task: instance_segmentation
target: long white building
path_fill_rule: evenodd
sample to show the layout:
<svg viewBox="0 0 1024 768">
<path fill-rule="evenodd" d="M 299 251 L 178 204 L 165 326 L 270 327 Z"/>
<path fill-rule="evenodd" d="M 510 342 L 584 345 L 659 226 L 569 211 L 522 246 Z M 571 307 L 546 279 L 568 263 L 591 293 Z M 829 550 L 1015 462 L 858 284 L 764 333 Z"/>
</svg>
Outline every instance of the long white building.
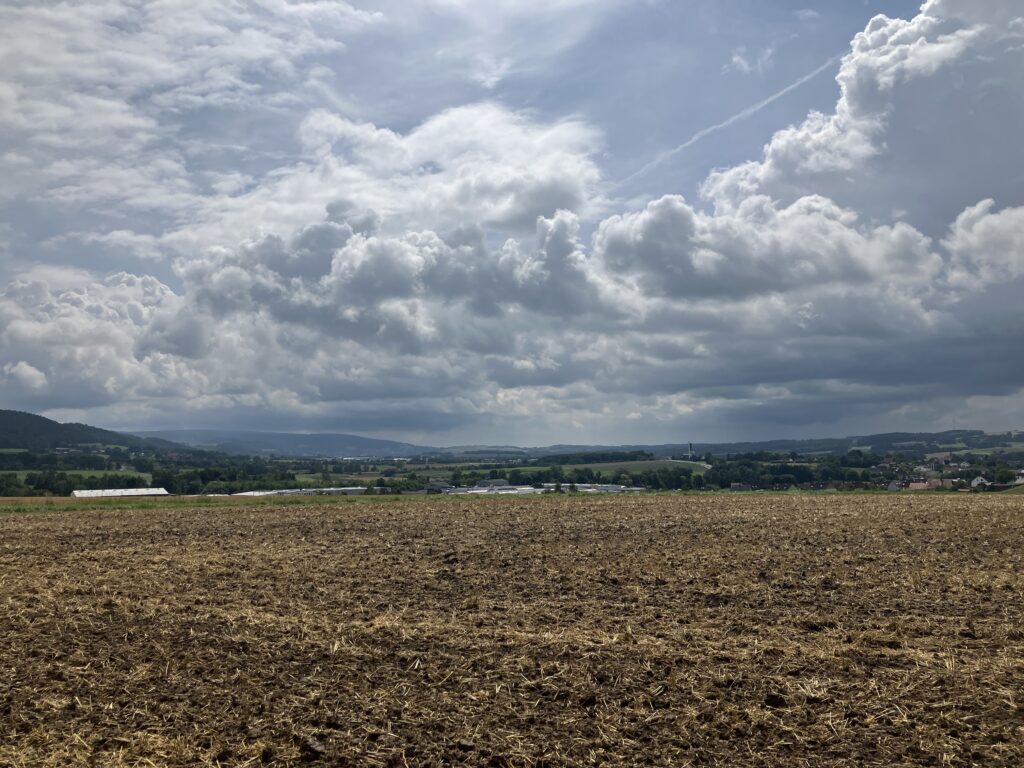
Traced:
<svg viewBox="0 0 1024 768">
<path fill-rule="evenodd" d="M 139 488 L 137 489 L 113 489 L 91 490 L 76 490 L 72 492 L 72 497 L 77 498 L 106 498 L 129 497 L 146 497 L 167 496 L 171 495 L 163 488 Z"/>
<path fill-rule="evenodd" d="M 555 492 L 559 484 L 548 483 L 539 488 L 531 486 L 485 486 L 450 488 L 446 489 L 442 492 L 449 495 L 531 495 Z M 637 493 L 646 490 L 641 487 L 630 487 L 612 484 L 581 484 L 561 483 L 561 490 L 568 492 L 574 490 L 579 493 L 602 494 Z"/>
<path fill-rule="evenodd" d="M 233 496 L 242 497 L 292 496 L 344 495 L 359 495 L 365 493 L 367 489 L 361 486 L 354 487 L 341 487 L 306 489 L 293 489 L 249 491 L 232 494 Z"/>
</svg>

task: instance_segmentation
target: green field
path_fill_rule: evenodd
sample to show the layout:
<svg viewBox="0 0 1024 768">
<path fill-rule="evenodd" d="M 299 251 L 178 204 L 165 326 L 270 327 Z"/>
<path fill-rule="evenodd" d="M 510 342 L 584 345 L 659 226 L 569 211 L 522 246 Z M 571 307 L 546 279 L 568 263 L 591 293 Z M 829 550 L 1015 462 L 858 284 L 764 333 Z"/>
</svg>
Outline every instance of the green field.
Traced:
<svg viewBox="0 0 1024 768">
<path fill-rule="evenodd" d="M 152 482 L 152 475 L 149 473 L 145 473 L 133 471 L 103 470 L 81 470 L 70 469 L 66 470 L 56 470 L 54 471 L 74 477 L 86 477 L 90 476 L 101 477 L 106 477 L 111 475 L 140 477 L 144 479 L 147 484 Z M 27 475 L 50 471 L 47 469 L 35 469 L 31 470 L 17 470 L 12 472 L 23 482 Z"/>
<path fill-rule="evenodd" d="M 694 462 L 674 460 L 652 460 L 650 461 L 636 461 L 563 465 L 563 471 L 567 472 L 573 469 L 588 469 L 602 472 L 605 476 L 621 472 L 643 472 L 668 468 L 673 469 L 681 467 L 686 467 L 693 470 L 694 475 L 703 475 L 707 470 L 706 465 L 700 462 Z"/>
<path fill-rule="evenodd" d="M 27 453 L 29 450 L 22 448 L 5 448 L 0 450 L 0 454 L 7 454 L 9 455 L 14 454 L 18 454 Z"/>
<path fill-rule="evenodd" d="M 332 487 L 349 487 L 364 484 L 366 479 L 379 477 L 381 473 L 365 473 L 356 478 L 350 475 L 344 475 L 329 473 L 327 483 Z M 297 486 L 305 488 L 314 487 L 322 487 L 324 484 L 324 477 L 322 473 L 296 473 L 296 482 Z"/>
<path fill-rule="evenodd" d="M 978 455 L 986 456 L 990 456 L 994 454 L 1024 452 L 1024 442 L 1014 442 L 1007 445 L 988 448 L 973 448 L 965 449 L 965 452 Z"/>
<path fill-rule="evenodd" d="M 645 461 L 634 461 L 561 465 L 564 473 L 576 469 L 588 469 L 602 472 L 606 477 L 622 472 L 630 473 L 684 467 L 691 468 L 695 476 L 703 474 L 708 470 L 704 463 L 674 460 L 649 460 Z M 413 471 L 424 476 L 445 477 L 455 471 L 473 471 L 467 469 L 476 464 L 432 464 L 430 470 L 424 469 L 424 465 L 412 465 L 399 470 L 394 479 L 399 479 Z M 328 475 L 330 484 L 336 486 L 357 485 L 382 476 L 380 472 L 366 472 L 356 476 L 332 473 Z M 324 481 L 322 473 L 296 473 L 296 484 L 303 487 L 320 486 Z M 500 471 L 507 473 L 518 470 L 526 473 L 546 469 L 551 465 L 541 464 L 540 466 L 524 465 L 504 468 Z"/>
</svg>

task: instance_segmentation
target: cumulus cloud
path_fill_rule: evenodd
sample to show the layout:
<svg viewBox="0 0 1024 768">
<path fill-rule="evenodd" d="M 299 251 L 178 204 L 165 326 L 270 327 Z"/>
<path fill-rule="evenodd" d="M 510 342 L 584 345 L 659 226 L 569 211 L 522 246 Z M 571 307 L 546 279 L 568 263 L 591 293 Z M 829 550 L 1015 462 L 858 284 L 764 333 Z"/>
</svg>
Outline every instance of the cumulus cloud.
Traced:
<svg viewBox="0 0 1024 768">
<path fill-rule="evenodd" d="M 26 389 L 32 391 L 42 390 L 47 384 L 47 377 L 44 373 L 25 361 L 20 361 L 14 364 L 7 364 L 3 367 L 3 371 L 8 381 Z"/>
<path fill-rule="evenodd" d="M 944 244 L 953 257 L 957 281 L 961 284 L 983 288 L 989 285 L 1011 281 L 1024 276 L 1024 207 L 1010 208 L 996 211 L 996 202 L 989 199 L 967 209 L 957 218 Z"/>
<path fill-rule="evenodd" d="M 893 427 L 925 428 L 952 411 L 964 425 L 982 399 L 987 420 L 1001 402 L 1006 419 L 1024 421 L 1020 356 L 1012 353 L 1024 317 L 1017 298 L 1024 285 L 1024 151 L 1015 130 L 1024 120 L 1024 23 L 1016 3 L 931 0 L 913 20 L 873 18 L 841 63 L 837 106 L 771 136 L 761 159 L 712 172 L 696 200 L 671 194 L 610 215 L 601 177 L 602 134 L 580 116 L 542 117 L 486 97 L 402 126 L 381 124 L 319 101 L 288 126 L 291 149 L 264 168 L 194 170 L 185 142 L 160 143 L 173 126 L 167 111 L 195 109 L 214 89 L 220 102 L 288 99 L 266 84 L 291 77 L 296 60 L 334 44 L 317 33 L 326 24 L 337 36 L 388 21 L 337 3 L 264 3 L 244 25 L 253 45 L 244 64 L 230 34 L 244 11 L 233 5 L 200 13 L 187 33 L 223 49 L 224 66 L 200 71 L 210 82 L 197 92 L 199 74 L 161 75 L 155 91 L 133 91 L 129 76 L 99 126 L 84 124 L 57 136 L 85 104 L 69 102 L 67 115 L 41 95 L 57 81 L 25 70 L 1 96 L 18 114 L 3 110 L 13 136 L 51 119 L 62 160 L 44 136 L 2 156 L 12 170 L 49 157 L 37 179 L 6 176 L 16 193 L 61 203 L 132 198 L 120 225 L 98 230 L 78 222 L 51 246 L 125 250 L 147 259 L 138 270 L 108 276 L 19 262 L 0 300 L 0 370 L 17 404 L 119 424 L 157 424 L 166 410 L 214 423 L 363 430 L 440 442 L 455 439 L 644 441 Z M 106 5 L 75 21 L 85 33 L 101 22 L 129 38 L 154 22 L 139 11 L 111 19 Z M 417 3 L 420 11 L 473 17 L 477 4 Z M 26 16 L 40 31 L 57 22 L 40 10 Z M 99 55 L 102 80 L 124 62 Z M 494 11 L 521 19 L 519 4 L 497 4 Z M 156 57 L 161 67 L 194 66 Z M 120 135 L 129 160 L 115 157 Z"/>
<path fill-rule="evenodd" d="M 759 193 L 787 203 L 812 191 L 879 220 L 891 220 L 897 212 L 931 236 L 940 236 L 952 219 L 967 206 L 990 197 L 1010 201 L 1018 194 L 1020 168 L 1024 167 L 1024 148 L 1013 137 L 1024 116 L 1024 97 L 1017 79 L 1024 66 L 1024 22 L 1008 3 L 979 4 L 930 2 L 911 21 L 877 16 L 857 35 L 837 77 L 841 92 L 834 114 L 813 113 L 801 124 L 777 133 L 765 148 L 765 159 L 714 172 L 703 186 L 704 195 L 722 212 Z"/>
<path fill-rule="evenodd" d="M 538 216 L 549 215 L 560 209 L 583 211 L 594 197 L 600 176 L 592 155 L 600 146 L 600 134 L 581 121 L 569 119 L 547 124 L 537 123 L 494 103 L 485 102 L 442 112 L 404 135 L 322 111 L 312 112 L 301 125 L 300 136 L 308 151 L 320 158 L 315 168 L 298 170 L 296 176 L 327 176 L 345 185 L 351 197 L 392 217 L 396 217 L 406 226 L 452 227 L 467 221 L 501 230 L 531 229 Z M 295 184 L 297 179 L 287 178 L 284 184 Z"/>
<path fill-rule="evenodd" d="M 183 0 L 156 4 L 86 2 L 76 7 L 16 4 L 0 10 L 0 205 L 32 203 L 53 212 L 49 245 L 73 251 L 77 244 L 154 261 L 217 246 L 231 247 L 259 232 L 289 236 L 319 218 L 325 205 L 341 197 L 385 215 L 395 230 L 480 226 L 507 233 L 530 233 L 538 216 L 551 216 L 558 210 L 597 210 L 600 175 L 594 156 L 601 146 L 601 133 L 575 116 L 547 122 L 487 100 L 445 109 L 399 132 L 358 117 L 359 108 L 338 92 L 333 68 L 348 43 L 387 27 L 395 35 L 410 14 L 406 5 L 369 12 L 343 2 L 195 3 Z M 596 13 L 615 3 L 593 0 L 529 10 L 522 4 L 489 7 L 423 0 L 419 9 L 494 31 L 540 16 L 552 24 L 550 40 L 566 40 L 570 17 L 585 9 Z"/>
<path fill-rule="evenodd" d="M 68 285 L 61 287 L 59 274 L 52 285 L 39 281 L 15 280 L 0 296 L 0 363 L 9 375 L 16 374 L 23 383 L 32 380 L 42 385 L 30 387 L 27 405 L 52 407 L 69 402 L 88 407 L 146 395 L 158 397 L 174 390 L 194 377 L 184 362 L 165 356 L 160 365 L 144 366 L 133 355 L 135 341 L 161 311 L 176 301 L 174 294 L 155 278 L 120 274 L 95 282 L 83 282 L 81 273 L 67 275 Z M 172 370 L 177 373 L 172 378 L 163 375 Z M 26 366 L 39 373 L 37 377 Z"/>
<path fill-rule="evenodd" d="M 750 196 L 735 209 L 712 216 L 697 212 L 680 197 L 666 197 L 652 203 L 640 213 L 612 217 L 602 222 L 595 239 L 595 254 L 619 273 L 635 276 L 646 294 L 678 298 L 746 297 L 771 293 L 782 294 L 828 286 L 873 286 L 880 282 L 926 285 L 939 276 L 943 261 L 932 252 L 930 240 L 908 225 L 860 226 L 856 212 L 839 208 L 833 201 L 817 196 L 804 197 L 782 209 L 766 196 Z"/>
<path fill-rule="evenodd" d="M 18 150 L 0 156 L 1 177 L 0 196 L 44 195 L 61 200 L 112 200 L 135 206 L 173 204 L 193 190 L 184 156 L 161 141 L 173 137 L 182 127 L 180 115 L 208 107 L 272 111 L 274 100 L 290 98 L 281 93 L 281 82 L 290 83 L 297 61 L 340 45 L 338 38 L 377 20 L 377 15 L 355 9 L 346 3 L 317 0 L 295 4 L 268 0 L 246 4 L 176 1 L 160 3 L 83 3 L 73 8 L 58 3 L 8 4 L 0 9 L 0 128 L 8 139 L 21 139 Z"/>
</svg>

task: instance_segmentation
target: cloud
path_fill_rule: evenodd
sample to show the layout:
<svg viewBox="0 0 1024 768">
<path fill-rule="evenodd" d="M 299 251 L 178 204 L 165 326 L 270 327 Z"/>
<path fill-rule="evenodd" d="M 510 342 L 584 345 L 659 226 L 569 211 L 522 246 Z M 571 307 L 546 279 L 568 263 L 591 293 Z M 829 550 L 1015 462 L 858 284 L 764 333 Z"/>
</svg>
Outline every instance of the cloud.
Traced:
<svg viewBox="0 0 1024 768">
<path fill-rule="evenodd" d="M 25 389 L 32 391 L 38 391 L 44 389 L 47 384 L 47 376 L 41 371 L 22 360 L 14 364 L 7 364 L 2 369 L 7 380 Z"/>
<path fill-rule="evenodd" d="M 593 199 L 601 176 L 592 156 L 600 147 L 600 133 L 579 120 L 567 119 L 547 124 L 538 123 L 494 103 L 486 102 L 441 112 L 404 135 L 366 123 L 355 123 L 339 115 L 319 111 L 309 114 L 299 131 L 304 145 L 319 161 L 316 167 L 284 177 L 283 185 L 298 183 L 313 175 L 346 183 L 350 197 L 410 227 L 427 225 L 450 227 L 469 221 L 500 230 L 531 230 L 538 216 L 550 215 L 560 209 L 583 211 Z"/>
<path fill-rule="evenodd" d="M 827 286 L 872 286 L 885 280 L 890 284 L 929 285 L 940 275 L 942 259 L 933 253 L 929 239 L 907 225 L 869 227 L 858 225 L 856 212 L 842 209 L 826 198 L 807 196 L 782 209 L 766 197 L 750 197 L 736 210 L 712 216 L 694 211 L 681 197 L 666 197 L 652 203 L 641 213 L 613 217 L 603 221 L 595 238 L 594 253 L 619 274 L 634 275 L 646 295 L 699 299 L 789 293 Z"/>
<path fill-rule="evenodd" d="M 745 46 L 741 46 L 733 51 L 730 61 L 723 69 L 724 73 L 733 71 L 745 74 L 762 73 L 774 66 L 775 47 L 770 46 L 753 55 L 749 53 Z"/>
<path fill-rule="evenodd" d="M 48 270 L 51 282 L 16 280 L 0 295 L 0 366 L 24 383 L 31 381 L 46 386 L 33 386 L 11 405 L 37 408 L 68 404 L 90 407 L 142 396 L 158 398 L 195 379 L 186 364 L 169 356 L 145 366 L 133 355 L 134 342 L 161 311 L 173 305 L 177 299 L 167 287 L 154 278 L 119 274 L 98 282 L 82 283 L 82 273 L 59 274 L 56 270 Z M 37 377 L 25 366 L 40 373 Z"/>
<path fill-rule="evenodd" d="M 993 14 L 963 11 L 973 20 L 988 18 L 993 22 L 964 24 L 957 16 L 939 15 L 947 5 L 960 15 L 961 5 L 929 2 L 920 15 L 909 21 L 878 16 L 854 39 L 851 52 L 843 60 L 837 80 L 842 91 L 833 114 L 812 113 L 804 123 L 777 133 L 765 149 L 765 159 L 714 172 L 703 186 L 704 195 L 720 210 L 730 209 L 752 195 L 765 194 L 787 204 L 811 190 L 871 218 L 890 220 L 896 209 L 929 236 L 939 236 L 962 209 L 990 197 L 1010 201 L 1017 195 L 1019 170 L 1024 166 L 1024 150 L 1012 137 L 1024 116 L 1024 97 L 1015 78 L 1024 67 L 1024 23 L 1005 23 L 1009 6 L 993 5 Z"/>
<path fill-rule="evenodd" d="M 734 125 L 749 118 L 831 69 L 839 58 L 833 57 L 814 70 L 776 92 L 720 122 L 699 130 L 685 142 L 670 150 L 663 152 L 619 183 L 620 188 L 644 176 L 653 169 L 711 135 Z"/>
<path fill-rule="evenodd" d="M 1024 276 L 1024 207 L 1010 208 L 996 211 L 996 201 L 989 199 L 965 210 L 957 219 L 944 243 L 946 249 L 954 256 L 955 282 L 970 287 L 980 287 L 1012 281 Z"/>
<path fill-rule="evenodd" d="M 346 3 L 317 0 L 296 4 L 267 0 L 245 4 L 174 1 L 140 4 L 88 2 L 72 8 L 59 4 L 17 4 L 0 7 L 0 131 L 19 142 L 20 152 L 3 155 L 3 168 L 16 173 L 0 190 L 1 197 L 35 195 L 65 200 L 110 200 L 139 205 L 149 201 L 173 202 L 193 187 L 182 156 L 173 145 L 184 125 L 182 117 L 207 108 L 253 111 L 266 114 L 276 109 L 275 100 L 294 98 L 281 89 L 291 83 L 298 62 L 341 46 L 340 38 L 379 20 L 378 15 L 358 10 Z M 127 189 L 113 186 L 127 181 Z"/>
<path fill-rule="evenodd" d="M 922 15 L 940 19 L 952 19 L 974 25 L 982 25 L 992 27 L 998 27 L 1020 22 L 1024 17 L 1020 4 L 1014 0 L 994 0 L 981 4 L 967 0 L 927 0 L 921 10 Z"/>
<path fill-rule="evenodd" d="M 419 0 L 417 4 L 445 15 L 447 23 L 438 30 L 442 42 L 437 47 L 436 55 L 440 60 L 453 62 L 467 78 L 487 90 L 491 90 L 510 75 L 519 74 L 549 65 L 554 58 L 577 45 L 611 11 L 623 5 L 622 0 L 568 0 L 559 3 L 541 2 L 534 0 L 503 0 L 485 3 L 471 2 L 464 0 Z"/>
<path fill-rule="evenodd" d="M 137 269 L 118 271 L 49 266 L 22 255 L 24 232 L 4 232 L 12 277 L 0 297 L 0 365 L 12 405 L 119 426 L 168 425 L 164 413 L 181 413 L 184 422 L 362 430 L 430 441 L 658 441 L 932 426 L 945 414 L 1024 423 L 1019 336 L 1024 268 L 1024 153 L 1015 130 L 1024 120 L 1024 28 L 1013 3 L 983 4 L 937 0 L 911 20 L 873 18 L 841 61 L 837 106 L 775 134 L 759 159 L 712 172 L 696 200 L 673 194 L 614 212 L 601 173 L 603 137 L 584 117 L 519 111 L 490 93 L 400 125 L 373 120 L 282 87 L 310 81 L 303 63 L 358 32 L 394 22 L 339 3 L 207 5 L 190 17 L 184 4 L 165 4 L 149 12 L 99 4 L 64 22 L 49 9 L 8 9 L 6 19 L 55 40 L 54 70 L 22 62 L 0 97 L 12 149 L 2 155 L 10 196 L 70 213 L 66 232 L 49 238 L 49 248 L 135 254 Z M 413 11 L 475 25 L 501 17 L 519 24 L 565 19 L 548 5 L 417 3 Z M 199 130 L 202 109 L 221 120 L 242 103 L 275 124 L 281 154 L 216 145 L 240 124 Z M 159 21 L 213 51 L 204 64 L 180 60 L 155 29 Z M 90 55 L 80 55 L 52 29 L 80 30 Z M 62 77 L 81 85 L 82 101 L 60 99 Z M 96 122 L 75 122 L 82 110 L 96 112 Z M 607 9 L 579 2 L 574 11 Z"/>
</svg>

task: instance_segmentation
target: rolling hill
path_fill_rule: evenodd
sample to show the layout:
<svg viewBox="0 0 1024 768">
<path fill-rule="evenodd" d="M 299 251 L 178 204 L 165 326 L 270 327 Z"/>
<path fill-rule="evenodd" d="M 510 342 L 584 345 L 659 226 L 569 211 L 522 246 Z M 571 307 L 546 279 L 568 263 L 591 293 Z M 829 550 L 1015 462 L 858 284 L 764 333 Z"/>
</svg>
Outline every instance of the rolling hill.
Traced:
<svg viewBox="0 0 1024 768">
<path fill-rule="evenodd" d="M 32 452 L 46 452 L 61 448 L 70 448 L 86 445 L 114 445 L 143 450 L 175 450 L 183 447 L 165 440 L 148 439 L 76 423 L 63 424 L 35 414 L 9 410 L 0 410 L 0 450 L 15 450 L 20 449 Z"/>
<path fill-rule="evenodd" d="M 138 436 L 146 438 L 158 438 L 199 448 L 237 455 L 316 456 L 327 457 L 406 457 L 438 452 L 438 449 L 341 433 L 292 433 L 193 429 L 138 432 Z"/>
<path fill-rule="evenodd" d="M 631 445 L 608 446 L 562 444 L 545 447 L 522 448 L 513 446 L 461 446 L 442 449 L 343 433 L 294 433 L 259 431 L 196 429 L 163 430 L 123 433 L 76 423 L 63 424 L 34 414 L 0 409 L 0 450 L 42 452 L 88 444 L 119 445 L 129 448 L 158 451 L 209 450 L 236 455 L 299 457 L 332 457 L 403 458 L 427 455 L 442 455 L 465 461 L 535 459 L 557 454 L 616 451 L 644 451 L 659 459 L 684 457 L 689 452 L 689 444 Z M 936 433 L 895 433 L 828 439 L 782 440 L 712 444 L 693 443 L 694 456 L 703 456 L 708 453 L 718 456 L 757 452 L 792 453 L 803 455 L 844 454 L 854 448 L 881 454 L 893 453 L 915 458 L 946 451 L 986 454 L 1019 452 L 1023 434 L 1012 432 L 992 434 L 977 430 L 958 430 Z"/>
</svg>

